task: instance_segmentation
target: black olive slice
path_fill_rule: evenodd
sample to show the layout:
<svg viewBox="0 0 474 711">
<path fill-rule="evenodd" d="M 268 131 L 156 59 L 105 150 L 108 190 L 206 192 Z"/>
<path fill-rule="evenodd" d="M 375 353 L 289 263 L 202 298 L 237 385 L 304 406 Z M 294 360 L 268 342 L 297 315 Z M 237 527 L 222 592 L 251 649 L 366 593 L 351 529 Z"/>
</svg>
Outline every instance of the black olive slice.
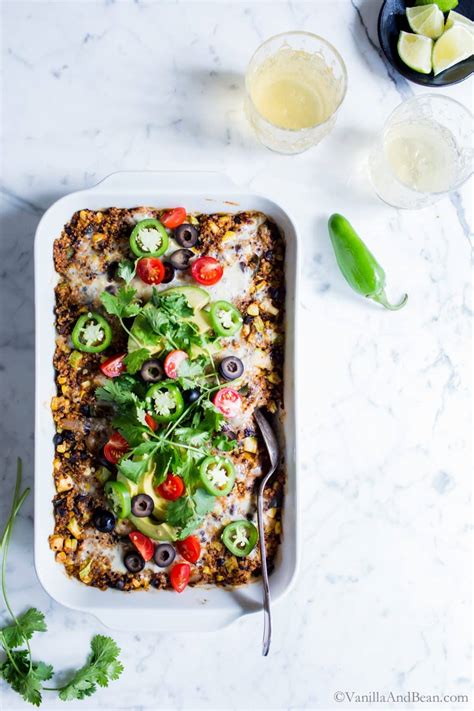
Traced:
<svg viewBox="0 0 474 711">
<path fill-rule="evenodd" d="M 165 273 L 161 283 L 165 284 L 169 283 L 174 279 L 175 273 L 175 269 L 172 264 L 168 261 L 164 261 L 163 264 L 164 270 L 165 268 Z"/>
<path fill-rule="evenodd" d="M 238 357 L 232 356 L 228 356 L 222 360 L 219 364 L 218 369 L 220 374 L 225 380 L 230 381 L 234 380 L 240 377 L 244 370 L 244 366 L 242 361 Z"/>
<path fill-rule="evenodd" d="M 192 388 L 194 389 L 187 390 L 183 392 L 183 396 L 186 404 L 190 405 L 191 404 L 198 400 L 201 394 L 201 392 L 199 388 Z"/>
<path fill-rule="evenodd" d="M 124 560 L 124 564 L 128 571 L 132 573 L 136 573 L 141 571 L 145 567 L 145 562 L 142 556 L 138 552 L 134 551 L 130 551 L 125 555 Z"/>
<path fill-rule="evenodd" d="M 179 249 L 172 253 L 169 260 L 173 267 L 178 270 L 186 270 L 189 266 L 191 260 L 196 256 L 191 250 L 187 249 Z"/>
<path fill-rule="evenodd" d="M 160 567 L 166 567 L 172 564 L 176 556 L 176 552 L 173 546 L 167 543 L 157 545 L 154 556 L 154 560 L 156 564 Z"/>
<path fill-rule="evenodd" d="M 151 515 L 154 508 L 154 504 L 153 500 L 149 495 L 145 494 L 138 494 L 132 498 L 131 503 L 131 510 L 133 515 L 137 517 L 146 517 Z"/>
<path fill-rule="evenodd" d="M 164 369 L 160 361 L 156 359 L 147 359 L 143 364 L 140 371 L 141 378 L 146 382 L 158 382 L 163 378 L 164 374 Z"/>
<path fill-rule="evenodd" d="M 108 533 L 112 532 L 114 530 L 116 521 L 115 516 L 109 511 L 105 509 L 99 508 L 94 511 L 93 517 L 93 521 L 95 528 L 101 532 Z"/>
<path fill-rule="evenodd" d="M 193 247 L 196 243 L 198 239 L 198 232 L 196 228 L 192 225 L 187 223 L 183 223 L 174 230 L 174 237 L 175 239 L 181 247 L 188 248 Z"/>
</svg>

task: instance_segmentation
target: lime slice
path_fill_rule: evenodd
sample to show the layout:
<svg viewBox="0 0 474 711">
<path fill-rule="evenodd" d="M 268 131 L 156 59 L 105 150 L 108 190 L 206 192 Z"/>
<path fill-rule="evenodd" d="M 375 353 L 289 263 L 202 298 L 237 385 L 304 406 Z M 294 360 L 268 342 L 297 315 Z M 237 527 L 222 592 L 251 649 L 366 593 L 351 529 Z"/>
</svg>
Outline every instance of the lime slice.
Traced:
<svg viewBox="0 0 474 711">
<path fill-rule="evenodd" d="M 408 33 L 401 30 L 397 46 L 399 57 L 410 68 L 421 73 L 430 74 L 432 67 L 432 60 L 431 60 L 433 45 L 433 39 L 421 35 Z"/>
<path fill-rule="evenodd" d="M 458 0 L 435 0 L 436 4 L 442 12 L 447 12 L 455 8 L 458 4 Z M 422 6 L 432 4 L 433 0 L 416 0 L 416 6 Z"/>
<path fill-rule="evenodd" d="M 433 68 L 435 75 L 470 57 L 474 52 L 474 35 L 462 25 L 455 24 L 450 28 L 435 42 L 432 59 L 433 63 Z"/>
<path fill-rule="evenodd" d="M 444 16 L 442 12 L 436 4 L 432 4 L 424 6 L 407 8 L 406 13 L 407 19 L 411 29 L 416 33 L 435 39 L 442 35 L 444 28 Z"/>
<path fill-rule="evenodd" d="M 458 24 L 467 28 L 472 32 L 474 32 L 474 22 L 468 18 L 454 11 L 450 11 L 446 20 L 445 29 L 450 29 L 454 24 Z"/>
</svg>

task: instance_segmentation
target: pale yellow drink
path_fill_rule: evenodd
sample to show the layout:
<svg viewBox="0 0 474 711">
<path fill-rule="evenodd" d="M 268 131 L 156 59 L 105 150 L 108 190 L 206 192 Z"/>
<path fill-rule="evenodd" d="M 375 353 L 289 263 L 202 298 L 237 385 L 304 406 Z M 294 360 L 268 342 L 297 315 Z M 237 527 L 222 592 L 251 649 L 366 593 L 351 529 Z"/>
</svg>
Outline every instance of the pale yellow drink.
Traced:
<svg viewBox="0 0 474 711">
<path fill-rule="evenodd" d="M 320 55 L 284 47 L 274 55 L 267 58 L 249 77 L 248 85 L 251 98 L 257 109 L 264 118 L 275 126 L 287 129 L 300 129 L 312 127 L 325 122 L 337 108 L 340 96 L 339 86 L 333 72 Z"/>
<path fill-rule="evenodd" d="M 331 129 L 335 122 L 336 113 L 345 95 L 347 83 L 347 76 L 344 62 L 336 50 L 323 38 L 304 32 L 291 32 L 273 37 L 260 46 L 250 61 L 246 76 L 247 101 L 246 109 L 249 120 L 261 142 L 268 147 L 281 153 L 298 153 L 318 143 Z"/>
</svg>

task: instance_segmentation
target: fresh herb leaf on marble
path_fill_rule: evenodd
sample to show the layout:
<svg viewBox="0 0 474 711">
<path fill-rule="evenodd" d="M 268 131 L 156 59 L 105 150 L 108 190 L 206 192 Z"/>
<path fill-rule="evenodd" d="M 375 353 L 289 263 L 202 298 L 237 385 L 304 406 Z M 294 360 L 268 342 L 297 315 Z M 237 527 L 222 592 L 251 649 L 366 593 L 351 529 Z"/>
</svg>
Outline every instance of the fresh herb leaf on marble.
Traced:
<svg viewBox="0 0 474 711">
<path fill-rule="evenodd" d="M 10 512 L 0 539 L 1 563 L 1 593 L 12 622 L 0 629 L 0 644 L 7 657 L 0 665 L 0 677 L 27 702 L 37 706 L 41 705 L 44 691 L 57 691 L 62 700 L 81 699 L 94 693 L 98 685 L 105 687 L 109 682 L 118 678 L 124 669 L 118 658 L 120 650 L 111 638 L 97 635 L 92 639 L 90 657 L 86 665 L 76 672 L 68 683 L 61 687 L 47 687 L 42 684 L 53 677 L 53 667 L 45 662 L 33 660 L 30 641 L 35 633 L 43 633 L 47 631 L 44 614 L 34 607 L 17 616 L 12 609 L 7 593 L 6 584 L 7 556 L 15 520 L 30 491 L 27 487 L 22 493 L 22 462 L 18 458 L 15 487 Z"/>
<path fill-rule="evenodd" d="M 128 284 L 134 277 L 136 272 L 136 266 L 137 262 L 125 261 L 121 261 L 118 266 L 117 271 L 117 276 L 122 279 Z"/>
</svg>

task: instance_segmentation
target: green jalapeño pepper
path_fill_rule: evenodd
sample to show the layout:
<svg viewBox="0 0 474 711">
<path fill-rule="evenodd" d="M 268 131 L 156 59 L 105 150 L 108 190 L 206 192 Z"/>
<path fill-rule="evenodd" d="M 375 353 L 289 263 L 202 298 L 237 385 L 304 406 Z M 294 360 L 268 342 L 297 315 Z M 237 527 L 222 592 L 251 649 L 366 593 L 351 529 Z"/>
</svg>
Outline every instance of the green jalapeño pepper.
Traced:
<svg viewBox="0 0 474 711">
<path fill-rule="evenodd" d="M 232 304 L 223 300 L 212 303 L 209 314 L 211 325 L 214 331 L 218 336 L 225 337 L 231 336 L 238 332 L 242 325 L 242 316 L 238 309 Z"/>
<path fill-rule="evenodd" d="M 333 214 L 329 219 L 328 225 L 331 241 L 334 249 L 337 262 L 345 279 L 356 292 L 379 303 L 389 310 L 398 310 L 406 304 L 408 297 L 406 293 L 398 304 L 389 304 L 385 292 L 385 273 L 374 257 L 348 221 L 341 214 Z"/>
<path fill-rule="evenodd" d="M 164 254 L 169 244 L 169 239 L 168 234 L 160 221 L 153 219 L 146 219 L 137 223 L 130 236 L 130 246 L 133 253 L 139 257 L 158 257 Z"/>
<path fill-rule="evenodd" d="M 214 496 L 224 496 L 229 494 L 235 482 L 236 474 L 234 467 L 230 459 L 217 456 L 209 456 L 204 459 L 200 465 L 199 471 L 201 483 L 208 493 Z"/>
<path fill-rule="evenodd" d="M 99 353 L 106 349 L 112 340 L 112 330 L 106 319 L 97 313 L 89 312 L 80 316 L 75 325 L 71 336 L 74 347 L 78 350 L 89 353 Z"/>
<path fill-rule="evenodd" d="M 107 481 L 104 488 L 106 494 L 113 512 L 118 518 L 123 519 L 127 518 L 131 512 L 131 498 L 130 493 L 126 486 L 123 482 L 115 481 Z"/>
<path fill-rule="evenodd" d="M 183 397 L 179 389 L 174 383 L 162 382 L 154 385 L 149 388 L 146 394 L 146 399 L 152 411 L 152 415 L 155 421 L 159 423 L 165 423 L 174 421 L 180 416 L 184 408 L 184 402 Z"/>
<path fill-rule="evenodd" d="M 239 520 L 231 523 L 226 526 L 222 534 L 222 540 L 224 544 L 231 553 L 236 556 L 241 557 L 247 556 L 254 548 L 258 539 L 258 532 L 255 526 L 247 520 Z"/>
</svg>

